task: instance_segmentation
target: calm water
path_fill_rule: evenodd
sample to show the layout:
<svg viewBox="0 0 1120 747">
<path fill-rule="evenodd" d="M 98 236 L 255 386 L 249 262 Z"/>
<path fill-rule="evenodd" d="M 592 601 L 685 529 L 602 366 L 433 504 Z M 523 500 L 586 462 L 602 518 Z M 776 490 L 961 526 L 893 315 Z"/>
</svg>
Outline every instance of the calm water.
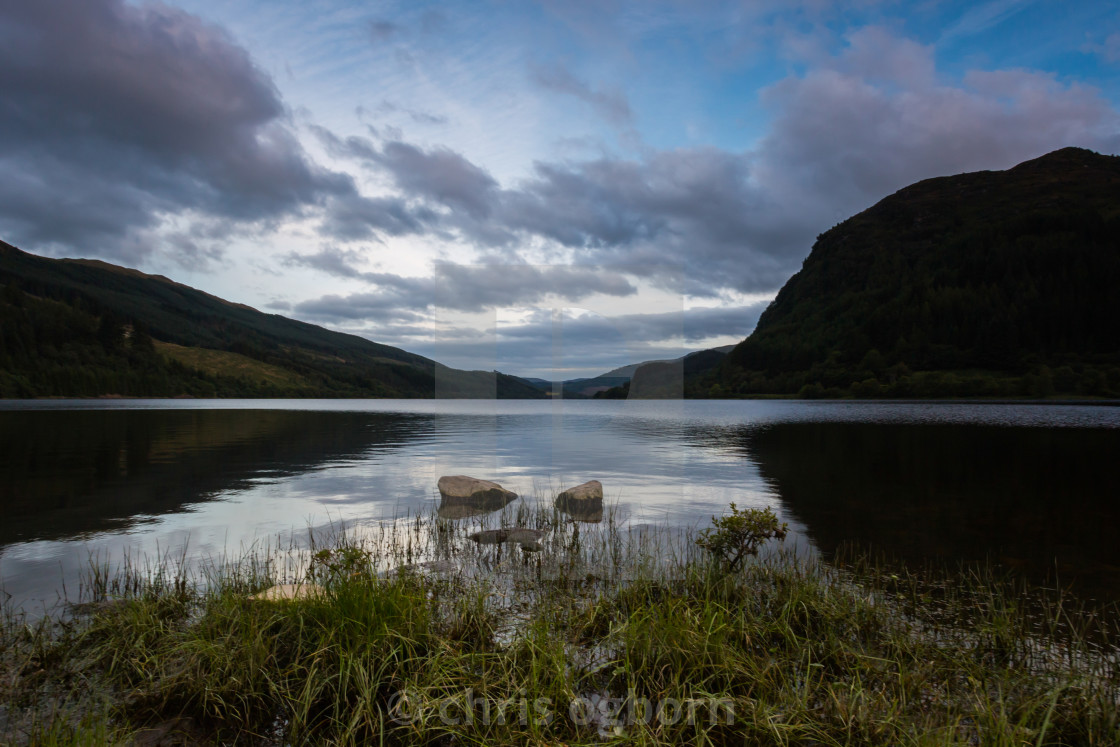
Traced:
<svg viewBox="0 0 1120 747">
<path fill-rule="evenodd" d="M 256 542 L 285 543 L 322 527 L 386 521 L 437 506 L 436 480 L 442 474 L 468 474 L 498 481 L 522 495 L 549 497 L 560 488 L 596 478 L 630 522 L 702 526 L 733 501 L 742 506 L 773 506 L 794 530 L 798 551 L 831 553 L 843 542 L 869 543 L 905 560 L 989 558 L 1036 577 L 1055 571 L 1090 596 L 1120 598 L 1120 407 L 1061 405 L 773 402 L 268 401 L 82 401 L 0 402 L 0 583 L 12 601 L 30 609 L 55 603 L 64 587 L 73 595 L 91 553 L 103 559 L 186 553 L 194 558 L 234 554 Z"/>
</svg>

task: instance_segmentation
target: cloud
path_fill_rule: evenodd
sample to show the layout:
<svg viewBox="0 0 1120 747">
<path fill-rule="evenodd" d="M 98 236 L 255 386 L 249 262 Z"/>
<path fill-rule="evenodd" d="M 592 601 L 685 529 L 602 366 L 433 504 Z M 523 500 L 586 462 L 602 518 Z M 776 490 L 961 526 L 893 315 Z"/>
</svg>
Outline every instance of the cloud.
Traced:
<svg viewBox="0 0 1120 747">
<path fill-rule="evenodd" d="M 368 138 L 353 136 L 343 139 L 323 127 L 311 126 L 311 130 L 332 156 L 357 160 L 367 166 L 382 169 L 392 177 L 397 188 L 407 195 L 432 201 L 476 219 L 486 218 L 492 209 L 494 194 L 499 184 L 489 173 L 452 150 L 439 147 L 428 150 L 397 140 L 388 140 L 379 147 Z"/>
<path fill-rule="evenodd" d="M 777 115 L 770 135 L 760 144 L 759 178 L 784 195 L 800 194 L 807 217 L 834 211 L 840 218 L 914 181 L 930 177 L 986 169 L 1002 169 L 1066 145 L 1077 145 L 1112 153 L 1120 143 L 1116 135 L 1120 117 L 1095 89 L 1061 83 L 1050 74 L 1019 70 L 968 72 L 957 85 L 941 84 L 924 74 L 903 88 L 870 81 L 864 73 L 849 68 L 849 61 L 871 37 L 860 35 L 851 37 L 849 51 L 836 58 L 835 65 L 785 79 L 763 93 L 764 101 Z M 910 48 L 906 54 L 932 58 L 932 50 Z"/>
<path fill-rule="evenodd" d="M 782 253 L 799 250 L 804 228 L 796 231 L 792 242 L 775 230 L 769 197 L 753 182 L 751 155 L 728 153 L 711 147 L 654 152 L 639 160 L 602 159 L 572 164 L 538 164 L 535 176 L 503 195 L 502 216 L 510 228 L 547 238 L 574 250 L 586 261 L 624 268 L 680 292 L 701 296 L 715 296 L 721 288 L 731 287 L 748 292 L 772 289 L 784 280 L 788 267 Z"/>
<path fill-rule="evenodd" d="M 454 209 L 461 209 L 473 218 L 484 218 L 489 214 L 492 203 L 491 195 L 499 184 L 485 171 L 451 149 L 439 148 L 427 151 L 403 142 L 393 141 L 385 144 L 377 159 L 393 176 L 398 187 L 407 193 L 422 195 Z"/>
<path fill-rule="evenodd" d="M 571 342 L 577 346 L 594 339 L 600 339 L 613 335 L 637 345 L 642 345 L 677 340 L 694 343 L 707 339 L 729 336 L 744 337 L 752 330 L 768 301 L 745 306 L 731 307 L 700 307 L 669 312 L 615 315 L 608 318 L 595 314 L 586 314 L 562 319 L 560 326 L 565 343 Z M 532 324 L 501 327 L 498 334 L 508 339 L 523 339 L 532 340 L 550 336 L 546 327 L 554 322 L 543 318 Z"/>
<path fill-rule="evenodd" d="M 399 113 L 406 115 L 413 123 L 427 125 L 443 125 L 448 123 L 448 118 L 444 116 L 438 115 L 423 111 L 401 106 L 388 100 L 383 100 L 376 108 L 376 113 L 383 115 L 389 115 Z"/>
<path fill-rule="evenodd" d="M 166 217 L 188 210 L 243 221 L 267 220 L 354 190 L 352 180 L 314 165 L 286 126 L 285 108 L 271 80 L 224 31 L 182 11 L 161 5 L 134 6 L 118 0 L 44 0 L 32 3 L 6 3 L 0 26 L 0 166 L 6 176 L 0 190 L 0 224 L 13 239 L 40 248 L 51 246 L 126 258 L 141 256 L 151 248 L 133 246 L 146 229 L 157 228 Z"/>
<path fill-rule="evenodd" d="M 335 324 L 358 320 L 383 323 L 404 321 L 411 322 L 423 320 L 424 316 L 401 305 L 397 295 L 374 292 L 350 294 L 344 297 L 338 294 L 328 294 L 316 299 L 301 302 L 292 306 L 292 310 L 302 318 Z"/>
<path fill-rule="evenodd" d="M 336 277 L 345 278 L 359 278 L 362 274 L 354 265 L 362 260 L 362 253 L 355 249 L 346 249 L 329 245 L 323 245 L 318 252 L 307 254 L 292 252 L 284 256 L 281 261 L 288 266 L 301 266 L 317 270 Z"/>
<path fill-rule="evenodd" d="M 877 26 L 849 32 L 838 51 L 817 48 L 811 63 L 764 90 L 761 101 L 773 117 L 769 133 L 747 151 L 704 147 L 654 149 L 524 164 L 521 178 L 500 181 L 486 164 L 450 147 L 404 141 L 399 129 L 378 120 L 370 137 L 341 137 L 314 124 L 308 127 L 331 157 L 355 163 L 378 191 L 359 191 L 353 177 L 314 164 L 292 132 L 288 112 L 272 81 L 225 31 L 177 9 L 112 0 L 43 0 L 6 4 L 0 25 L 0 227 L 5 237 L 39 251 L 97 253 L 135 263 L 159 248 L 195 270 L 223 264 L 223 235 L 270 227 L 292 215 L 313 219 L 326 246 L 284 260 L 370 285 L 369 298 L 298 306 L 322 319 L 357 319 L 355 308 L 383 315 L 389 301 L 411 314 L 442 308 L 468 310 L 601 293 L 625 297 L 641 282 L 697 297 L 773 292 L 797 269 L 818 233 L 909 183 L 933 176 L 1010 165 L 1069 144 L 1112 153 L 1120 148 L 1120 118 L 1099 91 L 1029 70 L 975 70 L 959 76 L 938 68 L 936 49 Z M 436 264 L 427 278 L 368 272 L 355 245 L 418 235 L 475 255 L 476 265 Z M 562 65 L 530 69 L 537 86 L 582 101 L 613 124 L 627 125 L 635 118 L 625 95 L 581 80 Z M 385 100 L 372 111 L 379 116 L 437 125 L 442 117 Z M 1017 5 L 996 3 L 961 27 L 978 29 L 1015 11 Z M 585 3 L 567 13 L 571 23 L 596 25 L 600 5 Z M 391 21 L 373 21 L 369 33 L 390 39 L 401 33 Z M 530 264 L 544 259 L 573 263 L 566 272 Z M 438 16 L 418 23 L 440 26 Z"/>
<path fill-rule="evenodd" d="M 972 5 L 957 21 L 941 35 L 941 43 L 964 36 L 969 36 L 980 33 L 1003 22 L 1024 9 L 1031 4 L 1034 0 L 991 0 L 985 3 Z"/>
<path fill-rule="evenodd" d="M 632 124 L 633 113 L 625 95 L 620 90 L 614 89 L 610 90 L 594 89 L 585 82 L 577 78 L 565 67 L 558 64 L 547 66 L 532 66 L 531 77 L 534 82 L 545 89 L 572 96 L 586 103 L 602 118 L 613 125 L 620 126 Z"/>
<path fill-rule="evenodd" d="M 1088 42 L 1082 46 L 1082 51 L 1097 55 L 1106 62 L 1111 63 L 1120 63 L 1120 32 L 1115 32 L 1106 37 L 1103 42 L 1099 43 Z"/>
<path fill-rule="evenodd" d="M 361 259 L 357 251 L 328 246 L 313 254 L 288 254 L 285 263 L 310 267 L 338 277 L 364 280 L 377 288 L 376 292 L 363 292 L 345 296 L 331 295 L 297 304 L 294 309 L 305 317 L 335 323 L 347 320 L 392 318 L 392 310 L 417 311 L 440 309 L 473 312 L 503 307 L 533 305 L 549 297 L 574 301 L 598 294 L 619 297 L 635 296 L 637 289 L 623 274 L 598 268 L 574 266 L 539 266 L 520 263 L 491 263 L 470 265 L 442 262 L 435 263 L 430 277 L 408 277 L 390 273 L 360 271 L 353 265 Z"/>
<path fill-rule="evenodd" d="M 772 128 L 755 149 L 737 153 L 710 147 L 646 150 L 633 159 L 607 155 L 592 159 L 534 163 L 530 177 L 502 186 L 484 169 L 446 147 L 426 149 L 397 140 L 378 145 L 361 138 L 333 139 L 333 152 L 386 172 L 405 198 L 431 207 L 435 217 L 416 228 L 458 238 L 484 251 L 500 249 L 515 256 L 526 246 L 556 247 L 575 261 L 650 280 L 653 285 L 698 297 L 719 297 L 728 291 L 763 293 L 774 291 L 797 269 L 819 232 L 917 180 L 966 171 L 1005 168 L 1063 146 L 1078 145 L 1105 152 L 1120 150 L 1120 119 L 1096 89 L 1061 82 L 1054 75 L 1024 70 L 972 71 L 953 81 L 937 71 L 935 50 L 876 26 L 850 32 L 842 49 L 802 74 L 791 75 L 762 91 L 762 102 L 773 114 Z"/>
<path fill-rule="evenodd" d="M 562 378 L 597 375 L 619 366 L 648 360 L 676 358 L 728 338 L 739 339 L 750 333 L 766 303 L 719 308 L 697 308 L 668 312 L 607 317 L 585 313 L 564 313 L 558 321 L 550 309 L 541 310 L 522 322 L 509 324 L 500 323 L 489 329 L 454 327 L 436 332 L 432 326 L 390 325 L 367 330 L 377 340 L 398 345 L 456 367 L 496 369 L 519 375 Z"/>
<path fill-rule="evenodd" d="M 436 214 L 423 206 L 413 207 L 405 200 L 396 196 L 382 197 L 367 197 L 353 193 L 331 199 L 327 207 L 319 230 L 324 236 L 347 241 L 375 239 L 380 235 L 399 236 L 424 233 L 428 226 L 437 222 Z"/>
</svg>

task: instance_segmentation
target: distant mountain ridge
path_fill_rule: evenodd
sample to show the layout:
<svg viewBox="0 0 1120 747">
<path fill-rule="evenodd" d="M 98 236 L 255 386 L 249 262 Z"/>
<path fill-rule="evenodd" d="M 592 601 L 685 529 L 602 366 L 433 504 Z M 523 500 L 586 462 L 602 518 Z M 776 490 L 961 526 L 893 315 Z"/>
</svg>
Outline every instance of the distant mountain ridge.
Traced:
<svg viewBox="0 0 1120 747">
<path fill-rule="evenodd" d="M 673 399 L 685 396 L 689 383 L 710 372 L 719 366 L 733 346 L 722 346 L 689 353 L 677 359 L 650 361 L 634 365 L 632 377 L 621 384 L 595 394 L 595 398 L 616 399 Z"/>
<path fill-rule="evenodd" d="M 709 349 L 702 351 L 694 351 L 686 354 L 675 359 L 660 359 L 645 361 L 624 366 L 614 369 L 599 376 L 606 377 L 619 377 L 623 376 L 632 378 L 638 369 L 643 366 L 654 364 L 661 364 L 681 362 L 690 356 L 694 356 L 698 353 L 712 351 L 725 354 L 730 352 L 736 346 L 732 344 Z"/>
<path fill-rule="evenodd" d="M 1120 396 L 1120 162 L 1120 158 L 1077 148 L 1065 148 L 1004 171 L 970 173 L 925 180 L 911 185 L 820 235 L 801 270 L 788 281 L 760 319 L 754 332 L 733 350 L 717 371 L 690 383 L 691 395 L 712 397 L 773 395 L 887 397 L 985 396 L 1009 397 L 1054 395 Z"/>
<path fill-rule="evenodd" d="M 625 365 L 593 377 L 583 377 L 554 382 L 538 378 L 523 378 L 522 380 L 547 392 L 554 392 L 558 384 L 564 398 L 625 398 L 630 393 L 630 384 L 637 371 L 643 367 L 660 365 L 670 370 L 677 368 L 686 369 L 691 373 L 700 373 L 705 372 L 715 365 L 735 345 L 728 345 L 701 351 L 693 351 L 675 359 L 659 359 Z M 680 387 L 678 383 L 676 396 L 680 396 Z M 658 386 L 665 387 L 664 382 Z"/>
<path fill-rule="evenodd" d="M 42 258 L 0 241 L 0 396 L 185 396 L 543 398 L 543 393 L 513 376 L 488 371 L 460 371 L 400 349 L 233 303 L 165 278 L 95 260 Z"/>
</svg>

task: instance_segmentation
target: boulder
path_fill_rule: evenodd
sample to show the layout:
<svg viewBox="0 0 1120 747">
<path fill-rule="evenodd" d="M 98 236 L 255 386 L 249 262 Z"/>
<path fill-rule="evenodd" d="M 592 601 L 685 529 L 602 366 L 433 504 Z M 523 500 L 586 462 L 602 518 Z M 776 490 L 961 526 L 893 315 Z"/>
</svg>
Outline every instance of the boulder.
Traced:
<svg viewBox="0 0 1120 747">
<path fill-rule="evenodd" d="M 442 518 L 459 519 L 493 512 L 501 509 L 517 498 L 517 494 L 503 488 L 497 483 L 466 476 L 442 476 L 437 483 L 442 501 L 437 509 L 437 515 Z"/>
<path fill-rule="evenodd" d="M 603 509 L 603 491 L 602 484 L 596 480 L 592 480 L 561 492 L 557 496 L 554 503 L 557 509 L 578 521 L 596 523 L 602 521 Z"/>
</svg>

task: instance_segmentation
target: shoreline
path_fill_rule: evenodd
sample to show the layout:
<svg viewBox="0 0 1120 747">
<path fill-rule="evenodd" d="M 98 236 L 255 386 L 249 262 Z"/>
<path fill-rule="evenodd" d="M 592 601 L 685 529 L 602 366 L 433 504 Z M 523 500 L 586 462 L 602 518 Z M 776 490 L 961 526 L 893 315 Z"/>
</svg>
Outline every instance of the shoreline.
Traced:
<svg viewBox="0 0 1120 747">
<path fill-rule="evenodd" d="M 318 547 L 236 556 L 191 574 L 167 559 L 154 566 L 92 567 L 77 608 L 30 626 L 9 610 L 0 637 L 4 741 L 123 743 L 176 733 L 183 743 L 443 743 L 692 744 L 697 738 L 722 742 L 844 744 L 1018 742 L 1037 744 L 1108 743 L 1120 739 L 1117 622 L 1045 590 L 1031 589 L 981 566 L 950 573 L 885 567 L 858 553 L 836 563 L 800 560 L 778 548 L 731 571 L 698 545 L 694 531 L 645 531 L 616 524 L 610 511 L 602 524 L 580 524 L 541 504 L 511 507 L 479 526 L 528 527 L 543 534 L 539 551 L 471 542 L 467 534 L 477 523 L 422 516 L 370 535 L 341 535 Z M 282 582 L 319 590 L 290 601 L 267 602 L 248 598 Z"/>
</svg>

